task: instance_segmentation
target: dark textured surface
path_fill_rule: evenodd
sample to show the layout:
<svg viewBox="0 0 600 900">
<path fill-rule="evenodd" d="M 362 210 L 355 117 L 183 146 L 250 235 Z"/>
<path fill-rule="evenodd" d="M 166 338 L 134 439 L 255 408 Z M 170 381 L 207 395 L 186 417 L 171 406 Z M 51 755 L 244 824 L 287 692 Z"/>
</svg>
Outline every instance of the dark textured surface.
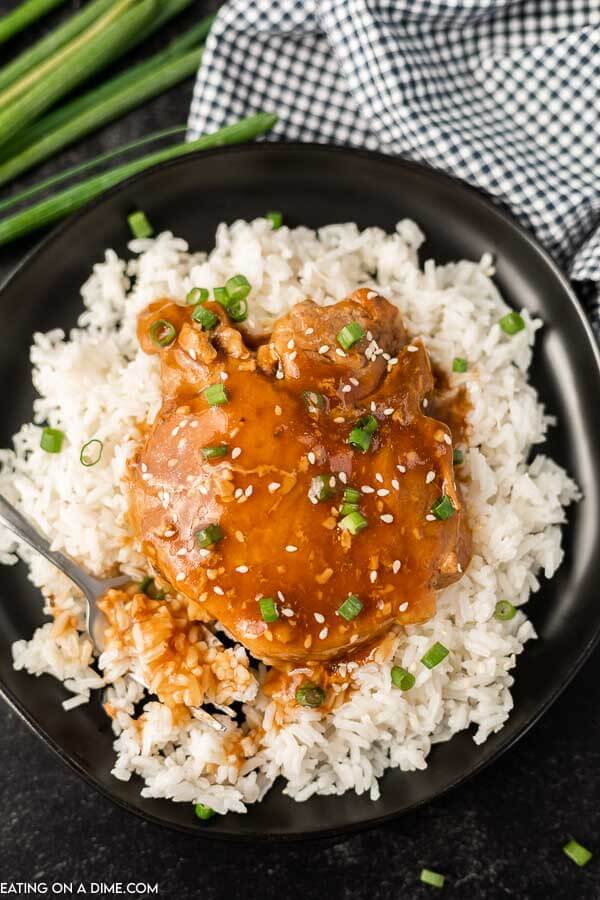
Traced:
<svg viewBox="0 0 600 900">
<path fill-rule="evenodd" d="M 133 818 L 108 803 L 63 766 L 5 706 L 0 707 L 0 795 L 3 801 L 0 822 L 0 883 L 19 882 L 84 882 L 159 882 L 160 896 L 178 898 L 272 897 L 276 895 L 311 900 L 326 893 L 333 898 L 417 898 L 437 895 L 436 889 L 419 886 L 418 874 L 423 865 L 447 874 L 447 884 L 440 896 L 486 898 L 600 898 L 600 712 L 600 656 L 597 652 L 541 723 L 499 762 L 459 790 L 395 824 L 352 837 L 343 842 L 265 848 L 235 847 L 195 840 L 162 831 Z M 34 179 L 142 134 L 185 121 L 191 88 L 187 83 L 63 154 L 61 158 L 32 174 Z M 578 869 L 560 850 L 571 834 L 599 855 L 584 869 Z M 28 246 L 24 243 L 0 253 L 0 281 L 18 261 Z M 210 5 L 199 1 L 188 18 L 189 22 Z M 0 0 L 0 12 L 13 5 Z"/>
</svg>

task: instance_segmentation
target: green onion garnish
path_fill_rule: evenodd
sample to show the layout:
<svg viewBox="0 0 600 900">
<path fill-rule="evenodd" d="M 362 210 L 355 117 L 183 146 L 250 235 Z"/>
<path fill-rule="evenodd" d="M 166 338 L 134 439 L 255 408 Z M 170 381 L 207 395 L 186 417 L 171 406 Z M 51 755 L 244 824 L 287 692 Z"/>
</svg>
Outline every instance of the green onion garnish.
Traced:
<svg viewBox="0 0 600 900">
<path fill-rule="evenodd" d="M 512 619 L 516 614 L 517 610 L 515 606 L 507 600 L 502 600 L 496 603 L 494 614 L 495 618 L 501 621 L 507 621 Z"/>
<path fill-rule="evenodd" d="M 137 211 L 128 216 L 127 220 L 134 238 L 149 238 L 154 234 L 154 230 L 146 215 L 143 211 Z"/>
<path fill-rule="evenodd" d="M 463 451 L 456 447 L 453 451 L 453 465 L 461 465 L 464 461 L 464 456 Z"/>
<path fill-rule="evenodd" d="M 202 448 L 202 454 L 206 459 L 210 459 L 219 458 L 227 455 L 228 449 L 228 444 L 217 445 L 209 446 Z"/>
<path fill-rule="evenodd" d="M 327 474 L 315 476 L 312 480 L 309 496 L 315 498 L 320 502 L 326 501 L 332 497 L 334 493 L 334 485 L 332 486 L 331 482 L 334 477 L 331 473 Z"/>
<path fill-rule="evenodd" d="M 269 623 L 279 620 L 279 615 L 274 599 L 271 597 L 261 597 L 258 601 L 263 621 Z"/>
<path fill-rule="evenodd" d="M 378 429 L 378 422 L 376 418 L 372 414 L 367 414 L 359 419 L 356 423 L 356 427 L 361 429 L 371 435 Z"/>
<path fill-rule="evenodd" d="M 459 357 L 455 357 L 453 361 L 452 367 L 453 371 L 459 373 L 465 373 L 468 369 L 468 363 L 467 359 Z"/>
<path fill-rule="evenodd" d="M 325 693 L 323 689 L 311 682 L 307 682 L 301 686 L 296 690 L 295 697 L 297 703 L 302 706 L 307 706 L 312 708 L 316 708 L 322 705 L 325 699 Z"/>
<path fill-rule="evenodd" d="M 247 297 L 251 290 L 251 286 L 248 280 L 244 275 L 238 274 L 228 279 L 225 285 L 225 289 L 229 302 L 244 300 Z"/>
<path fill-rule="evenodd" d="M 424 868 L 420 874 L 420 879 L 423 883 L 440 888 L 444 887 L 445 876 L 431 870 Z"/>
<path fill-rule="evenodd" d="M 186 305 L 195 305 L 204 302 L 209 299 L 209 292 L 207 288 L 193 287 L 188 293 L 186 297 Z"/>
<path fill-rule="evenodd" d="M 357 504 L 361 501 L 361 492 L 355 488 L 349 487 L 345 487 L 343 494 L 343 499 L 344 503 Z"/>
<path fill-rule="evenodd" d="M 49 453 L 58 453 L 61 451 L 64 438 L 64 434 L 61 430 L 48 427 L 45 427 L 42 432 L 40 440 L 40 448 Z"/>
<path fill-rule="evenodd" d="M 355 535 L 368 526 L 368 520 L 358 511 L 353 511 L 340 520 L 339 527 L 350 532 L 351 534 Z"/>
<path fill-rule="evenodd" d="M 212 808 L 208 806 L 201 803 L 197 803 L 194 808 L 196 816 L 200 819 L 204 821 L 208 820 L 213 817 L 217 813 Z"/>
<path fill-rule="evenodd" d="M 359 615 L 363 608 L 363 605 L 359 597 L 350 593 L 346 599 L 337 610 L 338 614 L 343 617 L 347 621 L 351 621 Z"/>
<path fill-rule="evenodd" d="M 145 576 L 139 584 L 139 588 L 140 592 L 145 594 L 152 599 L 157 600 L 162 600 L 167 596 L 165 591 L 156 590 L 155 581 L 154 577 L 150 576 Z"/>
<path fill-rule="evenodd" d="M 176 329 L 173 324 L 167 320 L 160 319 L 152 323 L 149 329 L 149 335 L 153 343 L 157 346 L 164 348 L 170 346 L 174 341 L 177 335 Z"/>
<path fill-rule="evenodd" d="M 359 511 L 360 507 L 358 503 L 349 503 L 343 502 L 340 508 L 340 513 L 342 516 L 346 516 L 355 511 Z"/>
<path fill-rule="evenodd" d="M 225 287 L 215 287 L 213 292 L 214 294 L 214 300 L 226 309 L 227 309 L 230 301 L 226 291 Z"/>
<path fill-rule="evenodd" d="M 403 668 L 395 665 L 391 670 L 391 680 L 393 685 L 403 691 L 411 689 L 414 685 L 416 680 L 414 675 Z"/>
<path fill-rule="evenodd" d="M 336 338 L 341 347 L 346 351 L 350 350 L 353 346 L 365 336 L 365 332 L 358 322 L 352 321 L 343 327 L 336 336 Z"/>
<path fill-rule="evenodd" d="M 103 442 L 98 439 L 92 439 L 82 446 L 80 454 L 80 463 L 86 467 L 91 467 L 97 464 L 102 456 L 103 446 Z"/>
<path fill-rule="evenodd" d="M 326 399 L 324 395 L 320 393 L 312 391 L 303 391 L 301 396 L 308 409 L 324 409 L 326 405 Z"/>
<path fill-rule="evenodd" d="M 281 226 L 283 221 L 283 217 L 281 212 L 275 211 L 270 211 L 265 214 L 265 218 L 271 222 L 273 230 L 278 230 Z"/>
<path fill-rule="evenodd" d="M 515 311 L 511 311 L 502 318 L 500 320 L 499 325 L 505 333 L 512 336 L 525 328 L 525 323 L 521 315 Z"/>
<path fill-rule="evenodd" d="M 348 438 L 348 444 L 364 453 L 369 449 L 372 438 L 371 434 L 359 428 L 353 428 Z"/>
<path fill-rule="evenodd" d="M 243 299 L 235 299 L 230 302 L 227 308 L 227 313 L 230 319 L 235 322 L 242 322 L 248 317 L 248 304 L 246 300 L 242 298 Z"/>
<path fill-rule="evenodd" d="M 228 401 L 228 396 L 224 386 L 222 383 L 216 383 L 209 386 L 203 390 L 204 397 L 210 406 L 225 405 Z"/>
<path fill-rule="evenodd" d="M 224 533 L 221 527 L 217 524 L 211 524 L 195 533 L 195 539 L 198 546 L 204 549 L 209 547 L 221 541 L 224 537 Z"/>
<path fill-rule="evenodd" d="M 431 509 L 432 514 L 439 520 L 448 520 L 456 511 L 450 498 L 444 494 L 436 502 Z"/>
<path fill-rule="evenodd" d="M 436 641 L 432 646 L 424 655 L 421 659 L 421 661 L 427 668 L 432 669 L 436 667 L 449 653 L 449 650 L 442 644 Z"/>
<path fill-rule="evenodd" d="M 563 848 L 563 852 L 574 862 L 579 866 L 585 866 L 592 857 L 592 853 L 586 848 L 574 840 L 570 840 Z"/>
<path fill-rule="evenodd" d="M 218 324 L 219 318 L 214 312 L 201 305 L 197 305 L 192 312 L 191 316 L 194 321 L 201 325 L 202 329 L 209 330 L 213 328 Z"/>
</svg>

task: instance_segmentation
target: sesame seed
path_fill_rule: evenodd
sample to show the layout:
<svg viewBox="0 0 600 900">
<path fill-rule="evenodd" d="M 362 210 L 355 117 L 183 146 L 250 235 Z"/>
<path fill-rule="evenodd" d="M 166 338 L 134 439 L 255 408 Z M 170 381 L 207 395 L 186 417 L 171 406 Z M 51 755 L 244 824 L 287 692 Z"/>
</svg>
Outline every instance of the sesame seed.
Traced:
<svg viewBox="0 0 600 900">
<path fill-rule="evenodd" d="M 285 548 L 287 552 L 292 553 L 296 552 L 298 549 L 298 547 L 294 545 L 287 545 Z"/>
<path fill-rule="evenodd" d="M 339 416 L 335 418 L 334 417 L 334 422 L 338 424 L 342 424 L 345 422 L 345 418 L 343 416 Z"/>
<path fill-rule="evenodd" d="M 452 444 L 452 440 L 450 436 L 446 433 L 444 435 L 444 441 L 447 445 L 451 445 Z"/>
<path fill-rule="evenodd" d="M 408 601 L 407 603 L 406 601 L 399 605 L 399 611 L 402 612 L 406 611 L 408 608 Z"/>
<path fill-rule="evenodd" d="M 183 572 L 179 572 L 176 576 L 176 581 L 179 582 L 183 581 L 185 578 L 185 573 Z"/>
<path fill-rule="evenodd" d="M 293 610 L 289 608 L 284 608 L 281 610 L 283 615 L 287 617 L 292 617 L 294 614 Z"/>
<path fill-rule="evenodd" d="M 388 365 L 390 368 L 398 364 L 398 359 L 395 357 L 394 357 L 389 360 Z"/>
<path fill-rule="evenodd" d="M 376 411 L 376 405 L 375 401 L 372 401 L 370 406 L 371 412 L 375 413 Z"/>
<path fill-rule="evenodd" d="M 374 493 L 375 489 L 370 486 L 366 485 L 362 485 L 364 486 L 361 486 L 361 492 L 368 494 Z"/>
<path fill-rule="evenodd" d="M 377 490 L 377 495 L 380 497 L 384 497 L 388 495 L 389 495 L 390 491 L 388 489 L 382 488 Z"/>
<path fill-rule="evenodd" d="M 307 455 L 307 458 L 310 464 L 315 464 L 316 460 L 316 456 L 315 456 L 314 452 L 310 451 Z"/>
<path fill-rule="evenodd" d="M 399 481 L 396 479 L 392 479 L 391 482 L 392 486 L 395 490 L 399 490 L 400 486 Z"/>
<path fill-rule="evenodd" d="M 176 532 L 172 529 L 169 529 L 164 532 L 164 537 L 168 537 L 167 538 L 174 536 Z"/>
<path fill-rule="evenodd" d="M 427 398 L 426 397 L 423 401 L 423 404 L 422 404 L 424 408 L 427 408 L 429 404 L 429 402 Z"/>
<path fill-rule="evenodd" d="M 142 462 L 141 465 L 141 471 L 145 473 L 146 472 L 148 471 L 148 468 L 146 463 Z"/>
<path fill-rule="evenodd" d="M 242 452 L 240 447 L 236 447 L 232 449 L 231 458 L 235 459 L 239 457 L 241 453 Z"/>
<path fill-rule="evenodd" d="M 345 472 L 340 472 L 339 471 L 338 476 L 339 479 L 342 484 L 346 484 L 347 482 L 347 476 Z"/>
<path fill-rule="evenodd" d="M 375 479 L 380 483 L 384 483 L 384 479 L 381 473 L 377 472 L 375 475 Z"/>
<path fill-rule="evenodd" d="M 434 515 L 430 514 L 429 514 L 425 516 L 426 521 L 427 521 L 431 522 L 436 520 L 436 518 Z"/>
<path fill-rule="evenodd" d="M 268 492 L 273 493 L 279 489 L 281 485 L 277 482 L 270 482 L 268 486 Z"/>
<path fill-rule="evenodd" d="M 328 629 L 329 628 L 325 627 L 320 631 L 319 636 L 320 641 L 321 640 L 325 640 L 327 638 L 328 634 Z"/>
<path fill-rule="evenodd" d="M 394 409 L 392 408 L 388 408 L 384 409 L 384 415 L 389 416 L 393 415 L 394 411 Z"/>
<path fill-rule="evenodd" d="M 250 497 L 252 495 L 253 491 L 253 487 L 254 486 L 250 485 L 246 488 L 245 493 L 245 495 L 246 497 Z"/>
<path fill-rule="evenodd" d="M 329 487 L 334 488 L 336 485 L 336 480 L 335 476 L 332 475 L 329 480 Z"/>
<path fill-rule="evenodd" d="M 142 480 L 144 480 L 146 482 L 152 479 L 152 475 L 150 473 L 146 473 L 142 475 Z"/>
<path fill-rule="evenodd" d="M 288 358 L 290 361 L 294 361 L 297 355 L 297 351 L 294 350 L 294 351 L 288 354 Z"/>
<path fill-rule="evenodd" d="M 289 340 L 287 344 L 287 348 L 290 350 L 293 350 L 295 346 L 295 342 L 293 338 Z"/>
<path fill-rule="evenodd" d="M 241 565 L 237 567 L 235 571 L 241 574 L 246 574 L 249 570 L 249 569 L 247 565 Z"/>
<path fill-rule="evenodd" d="M 402 465 L 398 465 L 397 467 L 398 471 L 402 474 L 406 473 L 406 467 Z"/>
<path fill-rule="evenodd" d="M 343 385 L 341 389 L 342 393 L 349 393 L 352 389 L 350 385 Z"/>
<path fill-rule="evenodd" d="M 381 521 L 385 523 L 385 524 L 389 524 L 393 523 L 394 519 L 393 515 L 389 514 L 385 514 L 381 515 Z"/>
<path fill-rule="evenodd" d="M 336 354 L 341 357 L 346 357 L 347 354 L 346 354 L 342 348 L 336 348 Z"/>
<path fill-rule="evenodd" d="M 188 351 L 190 357 L 191 357 L 195 362 L 197 358 L 197 354 L 195 349 L 194 348 L 190 348 Z"/>
<path fill-rule="evenodd" d="M 349 380 L 352 385 L 357 386 L 359 385 L 359 381 L 355 377 L 351 377 Z"/>
<path fill-rule="evenodd" d="M 285 602 L 285 597 L 283 593 L 279 590 L 277 591 L 277 595 L 279 599 L 282 603 Z"/>
<path fill-rule="evenodd" d="M 428 484 L 432 482 L 435 478 L 435 472 L 431 470 L 427 473 L 425 481 Z"/>
<path fill-rule="evenodd" d="M 305 335 L 309 336 L 313 334 L 314 332 L 314 328 L 310 327 L 306 329 L 305 334 Z"/>
<path fill-rule="evenodd" d="M 179 432 L 179 427 L 176 426 L 171 432 L 171 434 L 174 438 Z"/>
<path fill-rule="evenodd" d="M 221 380 L 226 381 L 228 378 L 229 377 L 227 372 L 223 371 L 221 371 L 220 376 Z"/>
<path fill-rule="evenodd" d="M 408 345 L 406 348 L 408 352 L 418 352 L 419 347 L 412 345 Z"/>
<path fill-rule="evenodd" d="M 281 416 L 282 414 L 282 410 L 281 406 L 277 405 L 276 405 L 274 409 L 275 413 L 277 416 Z"/>
<path fill-rule="evenodd" d="M 187 551 L 185 547 L 183 547 L 179 549 L 176 554 L 178 556 L 183 556 L 187 555 Z"/>
<path fill-rule="evenodd" d="M 392 565 L 392 570 L 394 574 L 397 574 L 401 567 L 401 561 L 397 559 L 396 561 L 395 559 Z"/>
<path fill-rule="evenodd" d="M 323 345 L 321 346 L 320 346 L 318 351 L 320 355 L 321 354 L 326 354 L 329 350 L 329 346 L 327 345 Z"/>
<path fill-rule="evenodd" d="M 215 593 L 222 596 L 223 594 L 224 596 L 224 592 L 222 588 L 218 586 L 214 586 L 213 589 L 214 593 Z"/>
<path fill-rule="evenodd" d="M 368 341 L 372 341 L 373 339 L 373 335 L 371 331 L 369 329 L 366 334 L 366 337 Z"/>
<path fill-rule="evenodd" d="M 322 624 L 325 622 L 325 618 L 321 613 L 315 612 L 314 617 L 317 623 Z"/>
<path fill-rule="evenodd" d="M 284 378 L 284 374 L 282 369 L 280 368 L 279 368 L 276 373 L 276 379 L 278 379 L 280 380 Z"/>
<path fill-rule="evenodd" d="M 378 574 L 376 570 L 372 570 L 369 575 L 371 583 L 375 583 L 377 580 Z"/>
<path fill-rule="evenodd" d="M 244 493 L 243 489 L 239 488 L 237 488 L 234 493 L 234 498 L 236 499 L 240 498 L 243 494 Z"/>
<path fill-rule="evenodd" d="M 376 291 L 368 291 L 367 295 L 367 299 L 370 300 L 375 299 L 378 295 Z"/>
</svg>

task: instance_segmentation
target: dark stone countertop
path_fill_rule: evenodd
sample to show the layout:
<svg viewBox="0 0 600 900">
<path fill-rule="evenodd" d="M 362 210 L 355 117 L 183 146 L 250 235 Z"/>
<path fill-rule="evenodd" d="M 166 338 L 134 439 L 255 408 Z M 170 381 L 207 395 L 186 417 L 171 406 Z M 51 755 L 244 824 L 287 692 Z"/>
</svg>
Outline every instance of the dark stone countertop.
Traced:
<svg viewBox="0 0 600 900">
<path fill-rule="evenodd" d="M 600 897 L 600 656 L 598 650 L 542 721 L 496 764 L 459 789 L 395 823 L 353 836 L 344 841 L 262 847 L 236 846 L 192 839 L 147 824 L 111 805 L 61 763 L 4 704 L 0 704 L 0 895 L 10 882 L 158 882 L 161 896 L 179 900 L 253 897 L 262 900 L 280 896 L 316 900 L 325 892 L 334 900 L 404 900 L 438 896 L 436 889 L 418 884 L 423 865 L 446 874 L 448 883 L 439 895 L 448 898 L 548 898 L 552 900 L 589 900 Z M 190 81 L 70 149 L 15 185 L 14 189 L 143 134 L 185 121 L 191 90 Z M 579 869 L 562 854 L 561 846 L 573 835 L 597 854 L 587 868 Z M 34 242 L 30 240 L 0 252 L 0 282 Z M 198 1 L 182 22 L 191 22 L 217 4 Z M 12 7 L 12 0 L 0 0 L 0 13 Z M 157 48 L 165 41 L 164 33 L 153 41 Z"/>
</svg>

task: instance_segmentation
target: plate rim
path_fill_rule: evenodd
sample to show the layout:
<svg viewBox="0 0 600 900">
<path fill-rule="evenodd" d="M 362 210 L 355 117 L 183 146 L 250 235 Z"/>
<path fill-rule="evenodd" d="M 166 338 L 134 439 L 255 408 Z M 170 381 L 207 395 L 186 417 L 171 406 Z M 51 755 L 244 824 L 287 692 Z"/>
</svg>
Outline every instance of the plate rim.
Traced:
<svg viewBox="0 0 600 900">
<path fill-rule="evenodd" d="M 158 172 L 181 166 L 198 164 L 207 157 L 244 154 L 258 149 L 275 155 L 288 151 L 348 155 L 407 170 L 469 193 L 534 252 L 561 287 L 581 325 L 594 359 L 597 377 L 600 381 L 600 349 L 590 322 L 568 278 L 546 248 L 514 216 L 503 202 L 493 197 L 490 193 L 435 167 L 397 155 L 348 146 L 313 142 L 269 140 L 193 151 L 171 160 L 164 161 L 125 179 L 90 201 L 51 229 L 24 254 L 0 284 L 0 301 L 4 293 L 37 258 L 91 212 L 131 186 Z M 579 672 L 600 640 L 600 618 L 596 627 L 565 677 L 515 734 L 501 739 L 489 758 L 481 760 L 430 797 L 418 800 L 399 810 L 357 822 L 303 832 L 280 833 L 273 831 L 231 833 L 200 826 L 191 820 L 190 826 L 171 821 L 166 822 L 157 815 L 137 807 L 125 799 L 113 794 L 57 742 L 30 714 L 12 690 L 0 678 L 0 696 L 28 727 L 66 765 L 102 796 L 126 811 L 163 829 L 208 840 L 247 844 L 294 843 L 332 838 L 350 835 L 394 821 L 444 796 L 477 775 L 497 760 L 528 733 L 554 703 Z"/>
</svg>

